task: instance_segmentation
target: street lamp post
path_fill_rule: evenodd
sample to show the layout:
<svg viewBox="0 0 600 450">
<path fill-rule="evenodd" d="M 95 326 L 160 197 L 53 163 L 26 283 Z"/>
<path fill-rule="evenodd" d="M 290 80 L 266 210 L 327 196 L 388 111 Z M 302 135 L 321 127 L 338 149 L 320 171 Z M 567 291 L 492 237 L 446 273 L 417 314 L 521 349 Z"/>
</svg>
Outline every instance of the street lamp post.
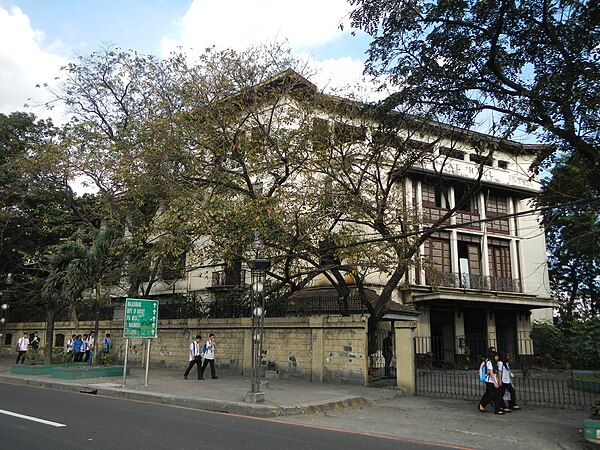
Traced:
<svg viewBox="0 0 600 450">
<path fill-rule="evenodd" d="M 5 343 L 6 338 L 5 337 L 6 328 L 9 305 L 8 303 L 10 296 L 10 290 L 6 290 L 0 291 L 0 300 L 2 303 L 0 306 L 0 365 L 2 358 L 3 354 L 3 350 Z M 12 286 L 13 278 L 12 273 L 8 273 L 3 281 L 3 284 L 8 287 Z"/>
<path fill-rule="evenodd" d="M 255 253 L 255 258 L 247 261 L 251 271 L 251 285 L 252 289 L 251 302 L 252 326 L 252 378 L 251 389 L 246 396 L 246 401 L 255 403 L 264 402 L 264 394 L 261 390 L 260 376 L 262 357 L 262 347 L 264 335 L 263 330 L 263 326 L 265 314 L 265 291 L 266 272 L 271 264 L 269 260 L 259 258 L 259 252 L 263 245 L 262 241 L 257 233 L 252 244 Z"/>
</svg>

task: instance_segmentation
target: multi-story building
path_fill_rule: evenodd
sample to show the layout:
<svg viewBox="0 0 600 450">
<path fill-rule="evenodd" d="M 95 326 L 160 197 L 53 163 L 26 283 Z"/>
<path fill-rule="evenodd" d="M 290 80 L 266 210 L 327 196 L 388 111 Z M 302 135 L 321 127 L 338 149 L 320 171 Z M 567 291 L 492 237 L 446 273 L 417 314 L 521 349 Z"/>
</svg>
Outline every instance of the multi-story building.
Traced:
<svg viewBox="0 0 600 450">
<path fill-rule="evenodd" d="M 445 126 L 432 126 L 427 133 L 396 130 L 397 134 L 421 150 L 425 156 L 417 160 L 394 181 L 401 195 L 401 204 L 416 218 L 410 223 L 413 230 L 426 230 L 449 211 L 453 211 L 420 246 L 391 299 L 398 307 L 395 313 L 387 315 L 387 320 L 409 320 L 417 316 L 418 353 L 440 361 L 456 361 L 482 354 L 486 346 L 493 345 L 517 355 L 531 354 L 529 335 L 532 319 L 551 319 L 553 303 L 549 289 L 544 233 L 539 224 L 539 216 L 531 200 L 539 190 L 539 184 L 529 168 L 540 148 Z M 221 267 L 198 268 L 156 285 L 153 291 L 155 295 L 196 292 L 213 301 L 222 292 L 249 282 L 249 272 L 239 259 Z M 343 127 L 356 155 L 377 126 L 371 117 L 358 125 L 355 110 L 352 119 L 342 127 L 337 116 L 330 115 L 327 109 L 316 106 L 314 114 L 319 126 L 334 134 Z M 319 93 L 311 83 L 289 70 L 281 78 L 292 78 L 297 87 L 325 100 L 313 104 L 342 103 L 346 101 Z M 312 286 L 295 295 L 304 298 L 331 296 L 323 286 L 327 284 L 321 276 L 313 281 Z M 377 296 L 385 284 L 386 276 L 370 273 L 364 280 L 371 294 Z M 336 313 L 330 307 L 321 311 L 313 309 L 307 313 Z M 357 133 L 347 133 L 353 122 Z M 352 286 L 352 277 L 346 277 L 345 282 Z M 293 108 L 297 98 L 285 105 Z M 473 184 L 476 190 L 465 195 Z M 356 110 L 356 102 L 347 103 Z"/>
</svg>

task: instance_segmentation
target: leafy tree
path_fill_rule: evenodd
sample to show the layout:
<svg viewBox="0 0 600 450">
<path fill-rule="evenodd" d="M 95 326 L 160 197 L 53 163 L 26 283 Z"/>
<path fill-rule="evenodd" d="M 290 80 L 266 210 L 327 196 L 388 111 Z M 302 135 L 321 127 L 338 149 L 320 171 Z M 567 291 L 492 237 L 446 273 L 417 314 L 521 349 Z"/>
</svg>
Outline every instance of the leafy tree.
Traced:
<svg viewBox="0 0 600 450">
<path fill-rule="evenodd" d="M 188 242 L 180 232 L 177 236 L 162 226 L 166 220 L 156 220 L 157 216 L 168 217 L 172 195 L 160 180 L 170 173 L 169 161 L 163 159 L 160 154 L 151 151 L 153 135 L 169 131 L 168 117 L 182 106 L 165 64 L 154 57 L 107 47 L 65 67 L 62 82 L 55 94 L 54 102 L 63 102 L 74 118 L 65 128 L 65 138 L 62 143 L 61 152 L 71 171 L 71 176 L 83 179 L 94 192 L 100 205 L 99 213 L 105 223 L 128 238 L 121 242 L 120 254 L 127 260 L 123 291 L 128 295 L 149 295 L 153 285 L 160 279 L 162 261 L 175 253 L 180 254 L 187 249 Z M 152 116 L 161 117 L 160 130 L 148 129 Z"/>
<path fill-rule="evenodd" d="M 593 171 L 586 160 L 577 155 L 562 155 L 552 169 L 550 178 L 544 182 L 542 192 L 539 198 L 539 203 L 547 208 L 544 213 L 544 223 L 546 228 L 549 257 L 549 266 L 553 291 L 561 306 L 559 310 L 562 319 L 567 323 L 571 323 L 574 318 L 592 318 L 600 315 L 600 247 L 600 204 L 597 200 L 600 196 L 600 190 L 586 182 Z M 595 202 L 581 204 L 578 199 L 595 198 Z"/>
<path fill-rule="evenodd" d="M 418 107 L 423 113 L 444 114 L 451 122 L 469 127 L 474 124 L 478 113 L 485 111 L 501 114 L 496 126 L 508 137 L 523 125 L 529 132 L 538 131 L 550 143 L 565 151 L 577 153 L 592 166 L 595 176 L 588 180 L 598 186 L 600 167 L 600 155 L 598 129 L 599 111 L 600 35 L 598 31 L 598 3 L 587 0 L 560 1 L 554 0 L 541 2 L 532 0 L 490 2 L 482 0 L 413 0 L 398 2 L 375 0 L 348 0 L 356 7 L 351 14 L 352 26 L 367 32 L 373 39 L 367 53 L 366 73 L 386 77 L 384 83 L 397 89 L 385 102 L 390 109 L 399 105 Z M 540 153 L 539 160 L 545 159 L 554 149 L 548 148 Z"/>
<path fill-rule="evenodd" d="M 0 115 L 0 272 L 14 272 L 16 281 L 11 289 L 14 294 L 14 303 L 10 309 L 15 316 L 27 314 L 23 319 L 31 319 L 46 311 L 46 306 L 40 300 L 40 289 L 47 275 L 44 262 L 52 247 L 71 234 L 92 216 L 88 214 L 89 198 L 77 199 L 68 183 L 69 177 L 57 150 L 61 133 L 48 121 L 39 121 L 32 115 L 13 112 L 10 116 Z"/>
</svg>

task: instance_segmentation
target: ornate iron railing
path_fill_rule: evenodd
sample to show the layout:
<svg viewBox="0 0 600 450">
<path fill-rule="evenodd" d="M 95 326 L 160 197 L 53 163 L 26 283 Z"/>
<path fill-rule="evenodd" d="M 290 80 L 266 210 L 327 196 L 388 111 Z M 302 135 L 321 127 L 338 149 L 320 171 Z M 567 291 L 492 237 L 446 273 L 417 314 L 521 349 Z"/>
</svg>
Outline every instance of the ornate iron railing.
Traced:
<svg viewBox="0 0 600 450">
<path fill-rule="evenodd" d="M 509 292 L 522 292 L 522 288 L 520 280 L 516 279 L 499 277 L 475 275 L 469 274 L 430 270 L 426 272 L 426 284 L 433 286 L 459 288 L 481 290 Z"/>
</svg>

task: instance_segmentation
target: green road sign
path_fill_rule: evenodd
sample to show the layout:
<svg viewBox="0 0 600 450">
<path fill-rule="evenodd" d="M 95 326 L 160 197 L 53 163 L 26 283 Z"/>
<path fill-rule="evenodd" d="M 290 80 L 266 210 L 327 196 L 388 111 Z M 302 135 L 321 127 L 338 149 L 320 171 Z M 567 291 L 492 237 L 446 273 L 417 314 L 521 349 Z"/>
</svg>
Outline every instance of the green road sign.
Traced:
<svg viewBox="0 0 600 450">
<path fill-rule="evenodd" d="M 157 338 L 158 310 L 158 306 L 159 302 L 157 300 L 137 299 L 127 298 L 125 305 L 124 338 Z"/>
</svg>

